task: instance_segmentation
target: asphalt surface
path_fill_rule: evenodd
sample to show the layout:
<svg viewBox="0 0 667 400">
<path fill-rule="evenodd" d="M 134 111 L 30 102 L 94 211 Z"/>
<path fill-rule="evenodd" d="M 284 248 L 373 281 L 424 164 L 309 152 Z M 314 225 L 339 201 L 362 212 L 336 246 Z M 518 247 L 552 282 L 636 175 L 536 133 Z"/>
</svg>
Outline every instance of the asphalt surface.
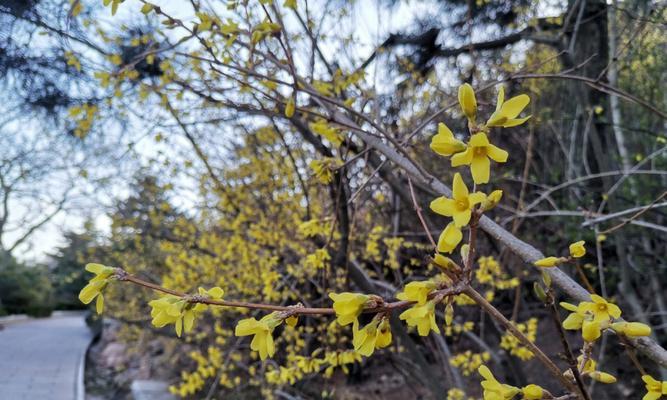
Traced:
<svg viewBox="0 0 667 400">
<path fill-rule="evenodd" d="M 0 400 L 43 400 L 77 400 L 83 392 L 82 381 L 82 365 L 87 347 L 93 335 L 85 324 L 83 314 L 67 314 L 43 319 L 32 319 L 6 324 L 0 332 Z"/>
</svg>

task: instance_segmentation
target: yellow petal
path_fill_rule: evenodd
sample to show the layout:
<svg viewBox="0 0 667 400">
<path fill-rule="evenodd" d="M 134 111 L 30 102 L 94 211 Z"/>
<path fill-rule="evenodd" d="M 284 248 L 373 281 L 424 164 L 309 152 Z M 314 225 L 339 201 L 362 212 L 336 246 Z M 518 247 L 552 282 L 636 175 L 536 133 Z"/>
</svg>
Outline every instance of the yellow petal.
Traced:
<svg viewBox="0 0 667 400">
<path fill-rule="evenodd" d="M 455 223 L 457 227 L 462 227 L 468 224 L 471 218 L 471 210 L 467 209 L 469 210 L 455 212 L 453 216 L 454 222 Z"/>
<path fill-rule="evenodd" d="M 496 111 L 498 111 L 500 110 L 502 105 L 504 102 L 504 87 L 502 86 L 499 87 L 497 98 Z"/>
<path fill-rule="evenodd" d="M 468 165 L 472 162 L 473 154 L 473 150 L 470 146 L 464 151 L 453 155 L 451 159 L 451 167 L 458 167 L 464 165 Z"/>
<path fill-rule="evenodd" d="M 469 120 L 474 121 L 476 116 L 477 106 L 476 100 L 473 88 L 467 82 L 459 87 L 458 93 L 458 97 L 461 108 L 464 113 Z"/>
<path fill-rule="evenodd" d="M 81 302 L 85 304 L 89 304 L 100 292 L 100 290 L 103 284 L 100 282 L 91 282 L 84 287 L 80 292 L 78 297 Z"/>
<path fill-rule="evenodd" d="M 487 197 L 484 193 L 480 192 L 474 192 L 469 195 L 469 203 L 471 206 L 484 202 L 487 198 Z M 502 196 L 502 191 L 498 190 L 493 193 L 498 192 L 500 192 L 500 196 Z"/>
<path fill-rule="evenodd" d="M 462 231 L 453 223 L 449 223 L 445 229 L 442 232 L 438 240 L 437 247 L 437 252 L 451 253 L 458 245 L 461 241 L 463 237 Z"/>
<path fill-rule="evenodd" d="M 105 265 L 97 263 L 90 263 L 86 264 L 85 269 L 87 271 L 95 274 L 99 274 L 103 272 L 107 267 Z"/>
<path fill-rule="evenodd" d="M 193 328 L 195 317 L 195 313 L 191 310 L 189 310 L 185 312 L 183 319 L 183 326 L 184 330 L 186 333 L 190 332 Z"/>
<path fill-rule="evenodd" d="M 490 143 L 487 147 L 487 156 L 497 162 L 502 163 L 506 162 L 508 158 L 508 152 Z"/>
<path fill-rule="evenodd" d="M 175 322 L 175 331 L 178 337 L 181 337 L 182 332 L 183 328 L 183 319 L 179 317 Z"/>
<path fill-rule="evenodd" d="M 490 176 L 490 163 L 489 159 L 485 156 L 476 156 L 472 158 L 471 169 L 473 180 L 476 184 L 483 184 L 488 183 Z"/>
<path fill-rule="evenodd" d="M 490 142 L 489 141 L 487 135 L 483 132 L 479 132 L 477 133 L 472 135 L 469 141 L 469 146 L 474 147 L 484 147 L 488 146 Z"/>
<path fill-rule="evenodd" d="M 517 117 L 525 107 L 529 104 L 530 100 L 529 96 L 523 94 L 512 98 L 503 103 L 501 108 L 501 112 L 504 117 L 508 119 L 513 119 Z"/>
<path fill-rule="evenodd" d="M 453 181 L 453 197 L 455 200 L 464 199 L 468 197 L 469 193 L 468 189 L 463 180 L 460 173 L 455 173 Z"/>
<path fill-rule="evenodd" d="M 451 217 L 454 213 L 456 211 L 455 200 L 444 197 L 440 197 L 433 200 L 430 204 L 430 209 L 436 213 L 445 216 Z"/>
<path fill-rule="evenodd" d="M 582 315 L 576 313 L 572 313 L 563 321 L 562 325 L 564 329 L 571 330 L 577 330 L 581 328 L 582 326 L 583 320 L 583 316 L 580 316 Z"/>
<path fill-rule="evenodd" d="M 209 296 L 213 299 L 220 299 L 222 298 L 224 294 L 224 290 L 219 287 L 214 287 L 207 291 Z"/>
<path fill-rule="evenodd" d="M 262 329 L 262 324 L 254 318 L 247 318 L 249 319 L 244 319 L 238 322 L 235 329 L 235 336 L 246 336 L 250 335 L 255 334 Z"/>
<path fill-rule="evenodd" d="M 586 341 L 591 342 L 595 341 L 601 336 L 600 323 L 596 321 L 584 321 L 582 325 L 582 336 Z"/>
<path fill-rule="evenodd" d="M 96 311 L 98 314 L 102 314 L 104 309 L 104 298 L 102 293 L 101 293 L 97 296 L 96 305 Z"/>
<path fill-rule="evenodd" d="M 506 121 L 501 125 L 506 128 L 513 127 L 521 125 L 531 118 L 531 116 L 526 116 L 528 117 L 517 119 L 511 119 Z"/>
<path fill-rule="evenodd" d="M 534 384 L 530 384 L 522 388 L 522 392 L 524 397 L 524 400 L 539 400 L 543 398 L 543 389 L 539 386 Z"/>
</svg>

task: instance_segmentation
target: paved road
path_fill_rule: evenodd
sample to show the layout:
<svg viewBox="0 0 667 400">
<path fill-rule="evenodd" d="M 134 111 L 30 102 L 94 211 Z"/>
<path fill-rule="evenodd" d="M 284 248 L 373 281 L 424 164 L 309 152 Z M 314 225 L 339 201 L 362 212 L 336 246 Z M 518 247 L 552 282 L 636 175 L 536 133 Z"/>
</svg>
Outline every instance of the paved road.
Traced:
<svg viewBox="0 0 667 400">
<path fill-rule="evenodd" d="M 80 365 L 91 337 L 91 333 L 85 324 L 82 313 L 13 323 L 0 330 L 0 400 L 76 400 Z"/>
</svg>

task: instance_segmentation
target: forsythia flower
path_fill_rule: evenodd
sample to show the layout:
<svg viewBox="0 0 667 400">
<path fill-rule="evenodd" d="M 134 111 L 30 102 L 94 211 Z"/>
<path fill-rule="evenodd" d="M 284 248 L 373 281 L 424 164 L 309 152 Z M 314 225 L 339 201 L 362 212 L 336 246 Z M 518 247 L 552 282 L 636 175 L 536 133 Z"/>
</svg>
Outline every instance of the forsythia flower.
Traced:
<svg viewBox="0 0 667 400">
<path fill-rule="evenodd" d="M 471 85 L 466 83 L 459 87 L 458 92 L 458 99 L 462 110 L 470 122 L 474 123 L 476 119 L 477 105 L 475 94 L 473 89 Z"/>
<path fill-rule="evenodd" d="M 651 327 L 647 325 L 640 322 L 624 322 L 616 322 L 611 325 L 611 329 L 620 334 L 629 337 L 636 337 L 647 336 L 651 335 Z"/>
<path fill-rule="evenodd" d="M 585 245 L 585 241 L 579 241 L 569 245 L 569 249 L 570 255 L 574 258 L 579 258 L 583 257 L 586 253 Z"/>
<path fill-rule="evenodd" d="M 544 392 L 543 388 L 537 385 L 533 384 L 530 384 L 522 388 L 522 392 L 524 400 L 539 400 L 543 398 L 543 394 Z"/>
<path fill-rule="evenodd" d="M 451 163 L 452 167 L 456 167 L 464 165 L 470 165 L 470 167 L 474 182 L 477 184 L 483 184 L 488 183 L 490 176 L 490 158 L 499 163 L 506 163 L 509 153 L 490 143 L 487 136 L 484 132 L 480 132 L 471 136 L 466 150 L 460 153 L 453 155 L 451 159 Z"/>
<path fill-rule="evenodd" d="M 481 210 L 483 211 L 487 211 L 492 209 L 500 202 L 502 198 L 503 192 L 502 190 L 494 190 L 494 191 L 490 193 L 482 203 L 481 206 Z"/>
<path fill-rule="evenodd" d="M 363 310 L 365 305 L 369 299 L 368 295 L 356 293 L 345 292 L 340 294 L 334 293 L 329 293 L 329 297 L 334 301 L 333 307 L 336 314 L 338 323 L 343 326 L 347 325 L 355 321 Z"/>
<path fill-rule="evenodd" d="M 649 336 L 651 333 L 651 327 L 642 323 L 636 322 L 627 322 L 617 322 L 612 324 L 611 328 L 618 333 L 630 337 L 638 337 Z"/>
<path fill-rule="evenodd" d="M 506 400 L 511 399 L 521 391 L 519 388 L 498 382 L 490 371 L 486 366 L 483 365 L 478 368 L 478 372 L 485 378 L 481 383 L 483 390 L 483 400 Z"/>
<path fill-rule="evenodd" d="M 276 312 L 264 316 L 259 322 L 254 318 L 249 318 L 239 321 L 235 329 L 235 336 L 245 336 L 254 335 L 251 345 L 251 349 L 258 352 L 262 361 L 268 357 L 272 357 L 275 352 L 275 347 L 272 335 L 273 330 L 283 322 Z"/>
<path fill-rule="evenodd" d="M 353 346 L 358 353 L 367 357 L 371 355 L 374 351 L 376 349 L 384 348 L 390 345 L 392 337 L 388 319 L 385 317 L 381 318 L 375 318 L 368 324 L 360 330 L 358 328 L 358 323 L 355 319 L 353 326 Z"/>
<path fill-rule="evenodd" d="M 463 239 L 463 235 L 461 229 L 457 227 L 455 223 L 450 222 L 442 232 L 438 239 L 437 248 L 437 252 L 452 253 L 461 241 Z"/>
<path fill-rule="evenodd" d="M 157 327 L 163 327 L 169 324 L 174 324 L 176 333 L 179 338 L 184 330 L 187 333 L 193 329 L 195 319 L 200 313 L 206 309 L 206 305 L 201 303 L 193 303 L 184 298 L 172 295 L 167 295 L 158 299 L 150 301 L 149 304 L 152 308 L 151 312 L 152 324 Z M 225 292 L 221 288 L 217 287 L 207 290 L 200 287 L 198 290 L 200 296 L 214 300 L 221 300 Z"/>
<path fill-rule="evenodd" d="M 595 321 L 592 314 L 585 312 L 582 305 L 587 302 L 583 302 L 578 306 L 563 302 L 559 304 L 567 310 L 572 312 L 562 323 L 563 328 L 569 330 L 582 330 L 582 336 L 586 341 L 591 342 L 597 340 L 600 336 L 602 327 L 600 321 Z"/>
<path fill-rule="evenodd" d="M 505 102 L 504 99 L 504 88 L 501 87 L 498 93 L 496 109 L 487 122 L 485 127 L 514 127 L 522 124 L 530 118 L 530 116 L 523 118 L 516 118 L 530 102 L 530 98 L 524 94 L 514 97 Z"/>
<path fill-rule="evenodd" d="M 548 257 L 540 259 L 534 262 L 535 266 L 547 268 L 554 267 L 558 265 L 564 261 L 563 259 L 559 257 L 555 257 L 551 256 L 552 257 Z"/>
<path fill-rule="evenodd" d="M 440 332 L 435 320 L 435 301 L 429 301 L 422 305 L 416 305 L 401 313 L 399 317 L 402 320 L 406 320 L 408 326 L 416 326 L 420 336 L 427 336 L 431 330 L 439 334 Z"/>
<path fill-rule="evenodd" d="M 607 384 L 615 383 L 616 379 L 613 375 L 603 372 L 596 370 L 597 363 L 592 359 L 588 359 L 583 369 L 582 374 L 590 376 L 593 379 L 599 382 Z M 579 365 L 583 360 L 583 356 L 580 355 L 577 359 Z M 571 371 L 568 372 L 571 374 Z"/>
<path fill-rule="evenodd" d="M 95 263 L 90 263 L 85 266 L 86 271 L 96 274 L 96 276 L 90 280 L 88 284 L 79 292 L 79 300 L 85 304 L 88 304 L 97 297 L 96 304 L 96 311 L 99 315 L 103 312 L 104 304 L 104 298 L 102 292 L 106 287 L 115 271 L 114 268 Z"/>
<path fill-rule="evenodd" d="M 595 321 L 608 321 L 612 318 L 619 318 L 622 312 L 618 306 L 610 302 L 598 295 L 592 294 L 591 297 L 592 302 L 584 302 L 580 303 L 579 308 L 584 312 L 593 313 Z"/>
<path fill-rule="evenodd" d="M 431 202 L 430 207 L 433 211 L 444 216 L 453 217 L 455 225 L 458 227 L 466 226 L 470 221 L 472 209 L 476 204 L 480 203 L 486 198 L 485 194 L 480 192 L 470 193 L 460 174 L 456 172 L 453 182 L 453 198 L 448 198 L 444 196 L 437 198 Z"/>
<path fill-rule="evenodd" d="M 430 146 L 431 149 L 438 154 L 445 156 L 449 156 L 455 153 L 463 151 L 466 149 L 466 145 L 461 141 L 455 138 L 451 130 L 443 123 L 438 123 L 438 132 L 432 139 Z"/>
<path fill-rule="evenodd" d="M 432 261 L 440 267 L 445 269 L 449 269 L 456 268 L 455 264 L 451 259 L 440 254 L 435 254 Z"/>
<path fill-rule="evenodd" d="M 402 292 L 397 295 L 397 299 L 405 301 L 415 301 L 419 305 L 424 305 L 428 299 L 428 295 L 434 290 L 436 289 L 437 285 L 436 283 L 430 280 L 425 281 L 416 281 L 408 283 L 404 288 Z"/>
<path fill-rule="evenodd" d="M 667 395 L 667 381 L 659 381 L 655 379 L 649 375 L 643 375 L 642 379 L 645 383 L 647 394 L 641 400 L 656 400 L 660 399 L 663 395 Z"/>
<path fill-rule="evenodd" d="M 563 321 L 563 328 L 570 330 L 576 330 L 581 329 L 583 338 L 587 341 L 591 342 L 599 338 L 602 330 L 610 328 L 621 334 L 631 337 L 647 336 L 651 334 L 651 328 L 647 325 L 641 323 L 621 321 L 613 322 L 620 317 L 622 312 L 618 306 L 593 293 L 591 296 L 592 302 L 582 302 L 577 306 L 562 301 L 560 305 L 572 313 Z"/>
</svg>

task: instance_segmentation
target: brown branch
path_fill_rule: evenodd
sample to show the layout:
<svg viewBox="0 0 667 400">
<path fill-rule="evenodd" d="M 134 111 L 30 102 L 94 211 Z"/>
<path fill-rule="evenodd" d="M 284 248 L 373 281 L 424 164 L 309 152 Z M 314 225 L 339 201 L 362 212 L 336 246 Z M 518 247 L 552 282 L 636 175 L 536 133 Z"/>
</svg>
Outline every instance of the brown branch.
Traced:
<svg viewBox="0 0 667 400">
<path fill-rule="evenodd" d="M 577 388 L 573 383 L 564 376 L 558 366 L 532 342 L 510 321 L 491 304 L 478 292 L 470 286 L 466 286 L 462 292 L 472 298 L 475 303 L 479 306 L 494 319 L 499 322 L 514 336 L 537 357 L 537 358 L 549 371 L 554 377 L 558 380 L 571 392 L 576 392 Z"/>
<path fill-rule="evenodd" d="M 210 305 L 270 311 L 287 312 L 291 315 L 330 315 L 335 313 L 334 308 L 322 308 L 304 307 L 299 305 L 287 306 L 283 306 L 268 304 L 239 301 L 219 300 L 210 299 L 204 296 L 192 295 L 160 286 L 160 285 L 146 281 L 128 273 L 124 270 L 120 268 L 116 268 L 115 276 L 118 281 L 129 282 L 156 291 L 182 298 L 192 303 L 198 303 Z M 375 301 L 375 305 L 363 310 L 364 313 L 386 313 L 407 308 L 417 303 L 413 301 L 402 301 L 386 302 L 379 296 L 373 295 L 370 300 Z M 430 293 L 428 298 L 431 299 L 441 300 L 445 297 L 460 294 L 465 290 L 463 284 L 455 284 L 455 285 L 436 290 Z"/>
</svg>

